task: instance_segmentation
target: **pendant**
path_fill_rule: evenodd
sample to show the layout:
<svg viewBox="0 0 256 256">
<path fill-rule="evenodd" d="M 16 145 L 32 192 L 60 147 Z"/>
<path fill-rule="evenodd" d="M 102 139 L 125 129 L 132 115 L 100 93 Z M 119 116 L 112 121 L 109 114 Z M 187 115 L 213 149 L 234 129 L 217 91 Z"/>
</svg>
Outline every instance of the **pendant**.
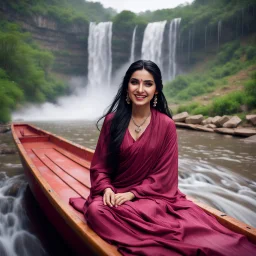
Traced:
<svg viewBox="0 0 256 256">
<path fill-rule="evenodd" d="M 135 130 L 136 133 L 139 133 L 141 130 L 142 129 L 138 126 Z"/>
</svg>

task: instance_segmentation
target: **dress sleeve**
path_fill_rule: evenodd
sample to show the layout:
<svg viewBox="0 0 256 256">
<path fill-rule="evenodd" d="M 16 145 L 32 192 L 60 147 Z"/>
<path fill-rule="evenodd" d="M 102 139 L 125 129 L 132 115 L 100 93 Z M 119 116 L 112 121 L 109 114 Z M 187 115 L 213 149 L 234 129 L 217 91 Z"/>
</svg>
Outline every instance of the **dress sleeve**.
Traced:
<svg viewBox="0 0 256 256">
<path fill-rule="evenodd" d="M 159 137 L 160 141 L 157 146 L 158 156 L 156 162 L 154 166 L 147 177 L 138 185 L 133 187 L 130 190 L 137 198 L 158 197 L 170 199 L 175 198 L 179 194 L 183 194 L 178 191 L 178 153 L 177 138 L 176 127 L 173 121 L 171 119 L 164 131 L 159 131 L 162 135 Z"/>
<path fill-rule="evenodd" d="M 109 114 L 105 119 L 102 127 L 96 148 L 91 164 L 90 171 L 91 188 L 91 192 L 92 196 L 94 196 L 102 194 L 104 190 L 105 189 L 109 187 L 110 188 L 115 192 L 115 187 L 111 184 L 111 180 L 110 175 L 111 169 L 107 167 L 107 158 L 108 148 L 107 144 L 109 127 L 110 127 L 110 123 L 109 121 L 111 117 Z"/>
</svg>

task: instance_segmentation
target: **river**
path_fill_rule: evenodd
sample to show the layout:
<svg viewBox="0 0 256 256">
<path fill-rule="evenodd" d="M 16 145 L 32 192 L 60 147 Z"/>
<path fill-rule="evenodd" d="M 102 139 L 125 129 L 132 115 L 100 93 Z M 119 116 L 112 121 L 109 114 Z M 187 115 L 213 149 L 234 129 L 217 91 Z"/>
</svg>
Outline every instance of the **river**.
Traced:
<svg viewBox="0 0 256 256">
<path fill-rule="evenodd" d="M 182 129 L 178 129 L 179 157 L 179 186 L 181 191 L 198 199 L 256 228 L 256 143 L 247 143 L 241 138 L 212 133 L 206 133 Z M 64 242 L 53 227 L 46 219 L 32 195 L 23 173 L 23 169 L 17 154 L 13 155 L 0 155 L 0 256 L 15 256 L 25 255 L 29 256 L 52 255 L 74 255 L 68 244 Z M 84 121 L 63 121 L 54 122 L 34 122 L 33 124 L 89 148 L 94 149 L 99 135 L 94 122 Z M 0 134 L 0 144 L 13 145 L 11 134 Z"/>
</svg>

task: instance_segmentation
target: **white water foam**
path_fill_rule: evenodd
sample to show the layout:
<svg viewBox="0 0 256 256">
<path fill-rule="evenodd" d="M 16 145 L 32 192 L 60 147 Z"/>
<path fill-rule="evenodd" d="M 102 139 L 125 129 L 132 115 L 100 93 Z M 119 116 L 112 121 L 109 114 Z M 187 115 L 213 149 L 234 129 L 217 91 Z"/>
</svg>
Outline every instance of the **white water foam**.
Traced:
<svg viewBox="0 0 256 256">
<path fill-rule="evenodd" d="M 16 176 L 10 178 L 4 173 L 0 173 L 0 256 L 18 256 L 22 255 L 31 256 L 46 256 L 48 255 L 42 246 L 38 238 L 25 229 L 24 225 L 28 220 L 26 213 L 23 208 L 21 203 L 27 183 L 24 180 L 22 175 Z"/>
</svg>

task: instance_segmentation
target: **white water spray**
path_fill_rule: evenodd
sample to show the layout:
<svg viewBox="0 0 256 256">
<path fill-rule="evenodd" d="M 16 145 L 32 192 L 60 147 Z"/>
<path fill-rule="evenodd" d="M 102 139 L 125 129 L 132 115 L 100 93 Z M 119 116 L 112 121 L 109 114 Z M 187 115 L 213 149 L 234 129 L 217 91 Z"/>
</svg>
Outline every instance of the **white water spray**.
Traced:
<svg viewBox="0 0 256 256">
<path fill-rule="evenodd" d="M 135 44 L 136 34 L 137 26 L 135 26 L 133 33 L 132 40 L 131 49 L 131 53 L 129 62 L 132 63 L 134 62 L 135 58 Z"/>
<path fill-rule="evenodd" d="M 13 120 L 21 119 L 26 121 L 53 120 L 83 120 L 81 119 L 93 120 L 102 115 L 104 110 L 110 103 L 116 93 L 117 88 L 114 86 L 110 86 L 110 81 L 112 65 L 111 49 L 112 31 L 112 22 L 102 22 L 97 25 L 91 22 L 90 26 L 88 42 L 88 83 L 86 87 L 85 86 L 86 81 L 85 77 L 80 77 L 71 79 L 70 83 L 74 89 L 72 95 L 59 98 L 57 104 L 47 103 L 40 105 L 26 106 L 12 115 Z"/>
<path fill-rule="evenodd" d="M 201 163 L 197 161 L 189 159 L 179 159 L 179 187 L 183 193 L 184 193 L 198 199 L 203 202 L 219 210 L 252 226 L 256 227 L 256 218 L 255 214 L 256 208 L 256 183 L 246 179 L 229 171 L 227 168 L 212 166 L 208 163 Z"/>
<path fill-rule="evenodd" d="M 12 178 L 7 177 L 5 173 L 0 173 L 0 256 L 13 256 L 24 255 L 31 256 L 33 255 L 44 256 L 48 255 L 42 246 L 40 240 L 24 228 L 24 223 L 28 221 L 28 219 L 24 210 L 21 202 L 23 197 L 24 191 L 28 183 L 23 179 L 21 175 L 12 177 Z"/>
<path fill-rule="evenodd" d="M 169 80 L 173 80 L 175 77 L 177 73 L 176 53 L 177 49 L 177 45 L 178 31 L 181 20 L 181 18 L 176 18 L 172 20 L 170 24 L 169 35 L 169 63 L 168 74 L 168 78 Z"/>
<path fill-rule="evenodd" d="M 157 22 L 149 23 L 146 28 L 144 32 L 142 47 L 142 59 L 146 60 L 150 60 L 156 63 L 162 71 L 163 62 L 162 55 L 162 49 L 164 32 L 165 26 L 167 21 L 160 21 L 162 22 Z"/>
<path fill-rule="evenodd" d="M 112 54 L 111 50 L 112 30 L 112 22 L 102 22 L 98 24 L 91 22 L 89 27 L 88 50 L 89 57 L 88 64 L 88 83 L 89 87 L 93 87 L 95 90 L 95 87 L 101 88 L 104 86 L 109 86 L 111 77 L 112 65 Z"/>
</svg>

